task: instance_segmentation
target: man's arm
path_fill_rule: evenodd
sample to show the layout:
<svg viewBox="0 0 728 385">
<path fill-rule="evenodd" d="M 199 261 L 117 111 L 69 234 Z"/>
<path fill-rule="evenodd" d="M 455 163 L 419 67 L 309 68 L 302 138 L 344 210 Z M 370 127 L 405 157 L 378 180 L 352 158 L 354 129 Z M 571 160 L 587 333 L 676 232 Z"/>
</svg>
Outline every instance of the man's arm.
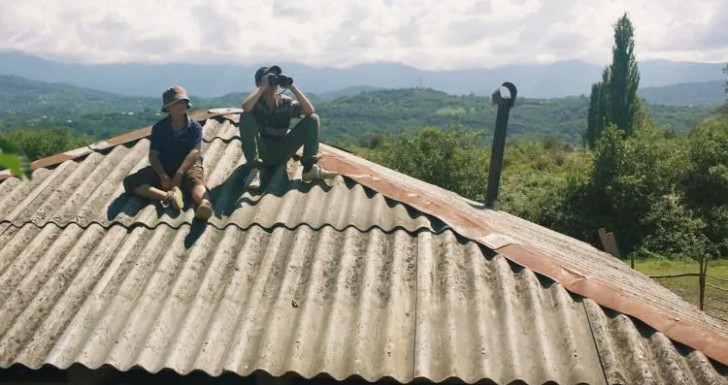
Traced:
<svg viewBox="0 0 728 385">
<path fill-rule="evenodd" d="M 182 162 L 178 169 L 177 169 L 173 178 L 174 185 L 181 187 L 182 179 L 184 175 L 192 166 L 199 156 L 201 151 L 202 137 L 202 127 L 198 123 L 194 122 L 191 128 L 193 131 L 193 141 L 191 149 Z"/>
<path fill-rule="evenodd" d="M 261 78 L 261 85 L 251 92 L 244 100 L 241 106 L 245 112 L 252 112 L 256 103 L 263 94 L 265 90 L 269 87 L 269 83 L 268 78 L 271 74 L 267 74 Z"/>
<path fill-rule="evenodd" d="M 198 149 L 195 148 L 190 151 L 184 159 L 182 163 L 175 173 L 173 180 L 175 186 L 181 187 L 182 178 L 186 172 L 194 163 L 197 159 L 200 153 Z"/>
<path fill-rule="evenodd" d="M 306 115 L 311 115 L 315 113 L 315 109 L 313 105 L 310 101 L 301 90 L 300 91 L 294 83 L 286 88 L 290 90 L 294 94 L 300 105 L 301 109 L 301 114 Z"/>
<path fill-rule="evenodd" d="M 149 161 L 151 166 L 154 170 L 160 177 L 162 189 L 165 191 L 169 191 L 172 186 L 172 181 L 170 177 L 166 172 L 163 167 L 159 158 L 159 151 L 150 149 L 149 156 Z"/>
</svg>

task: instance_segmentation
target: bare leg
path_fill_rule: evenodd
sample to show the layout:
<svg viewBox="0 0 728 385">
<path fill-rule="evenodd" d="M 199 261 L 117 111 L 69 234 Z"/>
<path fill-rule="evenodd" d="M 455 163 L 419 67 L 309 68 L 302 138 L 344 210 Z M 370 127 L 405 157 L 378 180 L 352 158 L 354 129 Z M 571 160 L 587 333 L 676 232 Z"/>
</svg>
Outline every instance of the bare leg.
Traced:
<svg viewBox="0 0 728 385">
<path fill-rule="evenodd" d="M 196 184 L 191 190 L 190 194 L 192 198 L 196 205 L 199 205 L 202 201 L 204 199 L 208 199 L 209 201 L 209 195 L 206 187 L 202 184 Z"/>
<path fill-rule="evenodd" d="M 212 216 L 213 212 L 213 207 L 210 200 L 209 192 L 204 184 L 195 184 L 190 190 L 190 194 L 194 202 L 196 207 L 195 212 L 195 219 L 205 222 Z"/>
<path fill-rule="evenodd" d="M 151 186 L 147 184 L 143 184 L 133 190 L 134 194 L 139 195 L 139 196 L 153 200 L 161 200 L 165 198 L 166 194 L 167 193 L 155 187 Z"/>
</svg>

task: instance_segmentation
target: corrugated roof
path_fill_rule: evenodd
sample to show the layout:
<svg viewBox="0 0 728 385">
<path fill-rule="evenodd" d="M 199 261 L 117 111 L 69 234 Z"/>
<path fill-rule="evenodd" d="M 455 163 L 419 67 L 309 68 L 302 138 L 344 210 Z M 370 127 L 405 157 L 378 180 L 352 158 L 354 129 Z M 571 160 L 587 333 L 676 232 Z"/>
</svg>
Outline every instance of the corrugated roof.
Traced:
<svg viewBox="0 0 728 385">
<path fill-rule="evenodd" d="M 327 224 L 341 230 L 349 225 L 364 231 L 376 226 L 386 231 L 401 228 L 411 231 L 422 229 L 439 232 L 446 227 L 442 222 L 433 219 L 398 202 L 390 200 L 361 185 L 339 179 L 330 185 L 309 185 L 300 182 L 300 171 L 292 165 L 289 169 L 277 169 L 263 194 L 242 192 L 243 181 L 246 174 L 239 141 L 228 142 L 213 140 L 203 146 L 205 171 L 217 212 L 209 224 L 220 229 L 233 225 L 242 228 L 258 225 L 266 227 L 281 224 L 291 229 L 304 224 L 317 229 Z M 142 225 L 152 229 L 162 223 L 177 227 L 184 223 L 192 223 L 195 211 L 189 206 L 180 214 L 166 211 L 128 194 L 123 194 L 122 180 L 128 174 L 148 164 L 149 140 L 141 140 L 131 147 L 117 146 L 107 153 L 92 152 L 81 162 L 65 162 L 54 168 L 37 170 L 30 181 L 24 182 L 14 178 L 0 185 L 0 218 L 15 225 L 31 223 L 41 226 L 51 222 L 63 227 L 74 222 L 84 227 L 94 223 L 107 227 L 115 223 L 130 226 Z M 207 125 L 211 130 L 217 125 Z"/>
<path fill-rule="evenodd" d="M 138 366 L 152 372 L 167 368 L 183 373 L 199 369 L 215 376 L 225 371 L 246 375 L 261 369 L 277 376 L 291 371 L 308 378 L 323 372 L 339 380 L 356 375 L 370 381 L 388 377 L 404 383 L 417 379 L 444 380 L 543 383 L 728 383 L 726 367 L 708 359 L 699 351 L 673 342 L 652 327 L 572 293 L 585 278 L 554 282 L 541 272 L 554 266 L 510 262 L 534 244 L 536 255 L 562 266 L 576 266 L 571 275 L 591 268 L 588 279 L 617 281 L 630 296 L 686 316 L 693 322 L 722 334 L 724 330 L 667 290 L 590 246 L 503 213 L 478 209 L 476 204 L 456 195 L 324 146 L 324 163 L 348 176 L 336 178 L 331 185 L 302 186 L 299 169 L 293 164 L 273 178 L 266 194 L 251 194 L 240 189 L 242 157 L 236 130 L 230 121 L 208 120 L 205 129 L 206 172 L 216 206 L 216 217 L 207 225 L 191 222 L 191 209 L 176 217 L 121 192 L 121 178 L 145 164 L 148 140 L 135 137 L 127 146 L 111 145 L 50 169 L 35 170 L 33 181 L 6 180 L 0 184 L 0 298 L 7 298 L 0 306 L 0 368 L 19 363 L 35 369 L 47 363 L 62 368 L 78 363 L 95 368 L 107 363 L 123 370 Z M 466 213 L 471 229 L 461 227 L 464 219 L 440 214 L 439 207 L 448 204 L 453 212 Z M 468 238 L 468 231 L 488 229 Z"/>
</svg>

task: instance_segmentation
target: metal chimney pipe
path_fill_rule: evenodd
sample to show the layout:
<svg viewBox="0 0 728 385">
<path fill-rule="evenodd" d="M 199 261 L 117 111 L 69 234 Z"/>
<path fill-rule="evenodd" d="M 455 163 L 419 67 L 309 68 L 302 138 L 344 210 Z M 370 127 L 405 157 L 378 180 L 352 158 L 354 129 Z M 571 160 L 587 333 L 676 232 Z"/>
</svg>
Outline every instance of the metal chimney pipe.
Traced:
<svg viewBox="0 0 728 385">
<path fill-rule="evenodd" d="M 485 207 L 491 209 L 494 207 L 497 197 L 499 189 L 500 177 L 502 169 L 507 127 L 510 109 L 514 106 L 517 90 L 515 85 L 509 82 L 505 82 L 493 92 L 492 97 L 493 104 L 498 105 L 497 112 L 496 123 L 492 148 L 488 179 L 486 189 L 486 196 Z M 507 89 L 510 94 L 505 98 L 501 93 L 503 86 Z"/>
</svg>

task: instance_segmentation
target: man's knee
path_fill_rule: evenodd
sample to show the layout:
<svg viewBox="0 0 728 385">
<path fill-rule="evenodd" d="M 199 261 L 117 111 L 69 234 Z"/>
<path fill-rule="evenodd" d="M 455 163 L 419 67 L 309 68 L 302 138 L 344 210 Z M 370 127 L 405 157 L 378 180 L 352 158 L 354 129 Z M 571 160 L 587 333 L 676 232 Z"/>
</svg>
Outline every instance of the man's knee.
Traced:
<svg viewBox="0 0 728 385">
<path fill-rule="evenodd" d="M 146 185 L 160 188 L 160 183 L 159 178 L 155 171 L 150 166 L 146 166 L 148 167 L 139 170 L 129 175 L 124 178 L 122 183 L 125 191 L 130 194 L 135 194 L 137 189 L 142 186 Z"/>
<path fill-rule="evenodd" d="M 315 114 L 306 115 L 302 120 L 306 123 L 306 127 L 310 130 L 316 131 L 317 133 L 320 128 L 320 119 L 318 114 L 314 113 Z"/>
<path fill-rule="evenodd" d="M 127 175 L 123 180 L 123 185 L 125 192 L 129 194 L 133 194 L 134 193 L 134 189 L 137 187 L 133 177 L 133 175 Z"/>
<path fill-rule="evenodd" d="M 320 125 L 320 119 L 318 114 L 314 113 L 309 115 L 304 116 L 303 120 L 310 120 L 317 125 Z"/>
<path fill-rule="evenodd" d="M 125 192 L 129 194 L 135 194 L 137 189 L 146 182 L 142 174 L 143 169 L 132 174 L 128 175 L 124 178 L 122 183 L 124 188 Z"/>
</svg>

